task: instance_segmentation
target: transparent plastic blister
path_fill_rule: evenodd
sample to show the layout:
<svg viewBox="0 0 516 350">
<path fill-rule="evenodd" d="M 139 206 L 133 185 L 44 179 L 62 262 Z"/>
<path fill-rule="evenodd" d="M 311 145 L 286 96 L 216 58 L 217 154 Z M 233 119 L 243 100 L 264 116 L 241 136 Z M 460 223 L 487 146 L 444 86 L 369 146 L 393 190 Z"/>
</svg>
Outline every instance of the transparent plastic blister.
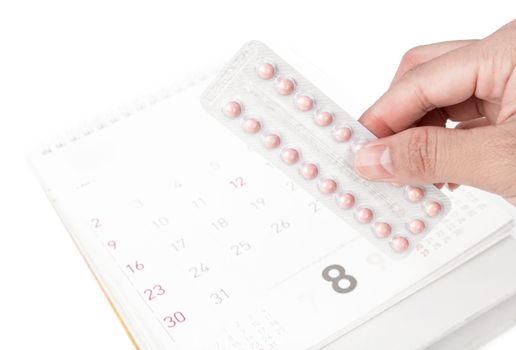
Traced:
<svg viewBox="0 0 516 350">
<path fill-rule="evenodd" d="M 372 182 L 360 178 L 353 169 L 353 155 L 361 146 L 377 138 L 269 48 L 260 42 L 253 41 L 244 45 L 203 93 L 201 100 L 203 106 L 207 111 L 258 152 L 290 177 L 389 256 L 397 258 L 406 256 L 450 210 L 450 200 L 434 186 L 407 186 L 396 184 Z"/>
</svg>

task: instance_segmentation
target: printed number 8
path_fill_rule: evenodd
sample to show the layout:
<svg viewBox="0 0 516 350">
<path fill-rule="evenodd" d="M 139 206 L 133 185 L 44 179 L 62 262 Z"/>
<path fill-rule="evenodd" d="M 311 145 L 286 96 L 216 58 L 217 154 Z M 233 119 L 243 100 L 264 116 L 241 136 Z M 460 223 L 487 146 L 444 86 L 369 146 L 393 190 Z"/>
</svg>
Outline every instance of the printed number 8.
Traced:
<svg viewBox="0 0 516 350">
<path fill-rule="evenodd" d="M 345 269 L 340 265 L 335 264 L 329 266 L 324 269 L 322 273 L 322 277 L 327 281 L 332 282 L 332 287 L 335 292 L 343 294 L 348 293 L 354 290 L 357 286 L 357 282 L 356 278 L 351 275 L 346 275 Z M 345 288 L 339 287 L 339 282 L 343 280 L 348 280 L 349 286 Z M 330 276 L 330 272 L 334 270 L 337 271 L 338 275 L 334 277 Z"/>
</svg>

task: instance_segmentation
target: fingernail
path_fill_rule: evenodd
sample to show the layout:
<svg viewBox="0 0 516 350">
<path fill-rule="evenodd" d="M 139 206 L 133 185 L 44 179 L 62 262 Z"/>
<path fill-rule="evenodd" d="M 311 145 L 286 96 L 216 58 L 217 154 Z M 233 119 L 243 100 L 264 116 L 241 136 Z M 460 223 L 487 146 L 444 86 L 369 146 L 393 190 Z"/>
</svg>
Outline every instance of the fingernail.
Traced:
<svg viewBox="0 0 516 350">
<path fill-rule="evenodd" d="M 368 144 L 362 148 L 355 154 L 354 167 L 358 174 L 367 179 L 376 180 L 380 180 L 391 179 L 393 176 L 393 169 L 391 161 L 389 147 L 386 145 Z"/>
<path fill-rule="evenodd" d="M 447 183 L 447 187 L 449 191 L 453 192 L 454 191 L 461 186 L 459 184 L 451 183 Z"/>
</svg>

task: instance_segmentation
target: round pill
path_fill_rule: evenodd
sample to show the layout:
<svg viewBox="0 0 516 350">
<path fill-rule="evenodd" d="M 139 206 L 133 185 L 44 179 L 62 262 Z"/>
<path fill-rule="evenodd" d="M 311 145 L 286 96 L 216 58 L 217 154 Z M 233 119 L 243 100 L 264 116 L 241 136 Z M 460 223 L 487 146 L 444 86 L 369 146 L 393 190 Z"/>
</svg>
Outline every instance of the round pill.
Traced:
<svg viewBox="0 0 516 350">
<path fill-rule="evenodd" d="M 314 100 L 311 96 L 304 94 L 299 94 L 295 96 L 295 104 L 296 108 L 302 111 L 308 111 L 312 109 L 314 105 Z"/>
<path fill-rule="evenodd" d="M 326 126 L 330 125 L 333 121 L 333 115 L 330 111 L 320 110 L 315 113 L 314 118 L 315 123 L 320 126 Z"/>
<path fill-rule="evenodd" d="M 272 133 L 268 133 L 262 137 L 262 141 L 265 147 L 271 149 L 277 148 L 280 144 L 281 142 L 281 138 L 276 134 Z"/>
<path fill-rule="evenodd" d="M 408 186 L 406 189 L 406 195 L 407 199 L 411 202 L 417 202 L 421 201 L 424 197 L 424 192 L 423 188 L 419 187 L 412 186 Z"/>
<path fill-rule="evenodd" d="M 404 252 L 408 249 L 410 244 L 408 239 L 407 238 L 402 236 L 397 235 L 392 238 L 392 239 L 390 243 L 391 248 L 396 252 L 400 253 Z"/>
<path fill-rule="evenodd" d="M 261 79 L 268 80 L 272 79 L 274 77 L 276 70 L 273 64 L 269 63 L 261 63 L 257 65 L 256 70 L 257 74 Z"/>
<path fill-rule="evenodd" d="M 373 227 L 374 234 L 378 237 L 381 238 L 385 238 L 389 236 L 391 234 L 392 230 L 391 225 L 385 222 L 376 222 Z"/>
<path fill-rule="evenodd" d="M 279 94 L 284 95 L 289 95 L 293 93 L 295 88 L 295 83 L 292 79 L 284 77 L 281 77 L 277 79 L 276 84 L 276 88 Z"/>
<path fill-rule="evenodd" d="M 371 222 L 373 218 L 373 211 L 369 208 L 365 207 L 361 207 L 363 208 L 359 208 L 356 213 L 356 218 L 360 223 L 367 224 Z"/>
<path fill-rule="evenodd" d="M 311 180 L 318 176 L 318 166 L 312 163 L 304 162 L 300 168 L 300 172 L 303 177 L 308 180 Z"/>
<path fill-rule="evenodd" d="M 350 140 L 352 136 L 352 129 L 346 126 L 338 126 L 333 129 L 333 136 L 336 141 L 341 142 L 346 142 Z"/>
<path fill-rule="evenodd" d="M 296 149 L 292 148 L 287 148 L 281 151 L 281 159 L 286 163 L 290 165 L 295 164 L 299 159 L 299 153 Z"/>
<path fill-rule="evenodd" d="M 408 221 L 407 227 L 408 231 L 412 233 L 413 234 L 419 234 L 425 230 L 426 226 L 424 221 L 420 219 L 414 219 L 409 222 Z"/>
<path fill-rule="evenodd" d="M 353 207 L 355 203 L 355 198 L 353 194 L 349 193 L 340 193 L 336 195 L 336 199 L 337 203 L 340 207 L 344 209 L 348 209 Z"/>
<path fill-rule="evenodd" d="M 261 128 L 261 124 L 257 119 L 253 118 L 246 118 L 243 122 L 242 124 L 242 128 L 245 132 L 253 134 L 259 132 Z"/>
<path fill-rule="evenodd" d="M 434 217 L 440 214 L 442 210 L 442 207 L 440 203 L 435 201 L 429 201 L 424 204 L 424 209 L 427 215 L 431 217 Z"/>
<path fill-rule="evenodd" d="M 336 181 L 330 178 L 325 178 L 327 179 L 323 179 L 319 184 L 319 189 L 322 193 L 326 194 L 330 194 L 335 192 L 337 188 L 337 184 Z"/>
<path fill-rule="evenodd" d="M 242 108 L 240 103 L 236 101 L 228 101 L 223 107 L 223 112 L 225 116 L 233 118 L 240 116 L 241 112 L 242 112 Z"/>
</svg>

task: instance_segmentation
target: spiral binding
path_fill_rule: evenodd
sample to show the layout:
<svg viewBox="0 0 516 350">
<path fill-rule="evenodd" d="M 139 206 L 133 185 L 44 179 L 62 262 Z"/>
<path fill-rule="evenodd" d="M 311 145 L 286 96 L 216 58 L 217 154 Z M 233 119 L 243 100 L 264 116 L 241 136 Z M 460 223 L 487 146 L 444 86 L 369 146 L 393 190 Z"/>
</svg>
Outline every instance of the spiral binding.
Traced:
<svg viewBox="0 0 516 350">
<path fill-rule="evenodd" d="M 120 108 L 115 112 L 108 113 L 104 116 L 96 119 L 85 126 L 73 132 L 69 132 L 67 136 L 57 137 L 55 141 L 43 147 L 40 152 L 43 157 L 57 151 L 85 137 L 92 135 L 121 121 L 129 118 L 146 109 L 163 101 L 174 97 L 183 91 L 207 80 L 219 70 L 218 66 L 206 70 L 190 78 L 182 79 L 180 83 L 174 84 L 166 88 L 161 89 L 157 92 L 149 95 L 145 98 L 133 104 L 133 106 Z"/>
</svg>

